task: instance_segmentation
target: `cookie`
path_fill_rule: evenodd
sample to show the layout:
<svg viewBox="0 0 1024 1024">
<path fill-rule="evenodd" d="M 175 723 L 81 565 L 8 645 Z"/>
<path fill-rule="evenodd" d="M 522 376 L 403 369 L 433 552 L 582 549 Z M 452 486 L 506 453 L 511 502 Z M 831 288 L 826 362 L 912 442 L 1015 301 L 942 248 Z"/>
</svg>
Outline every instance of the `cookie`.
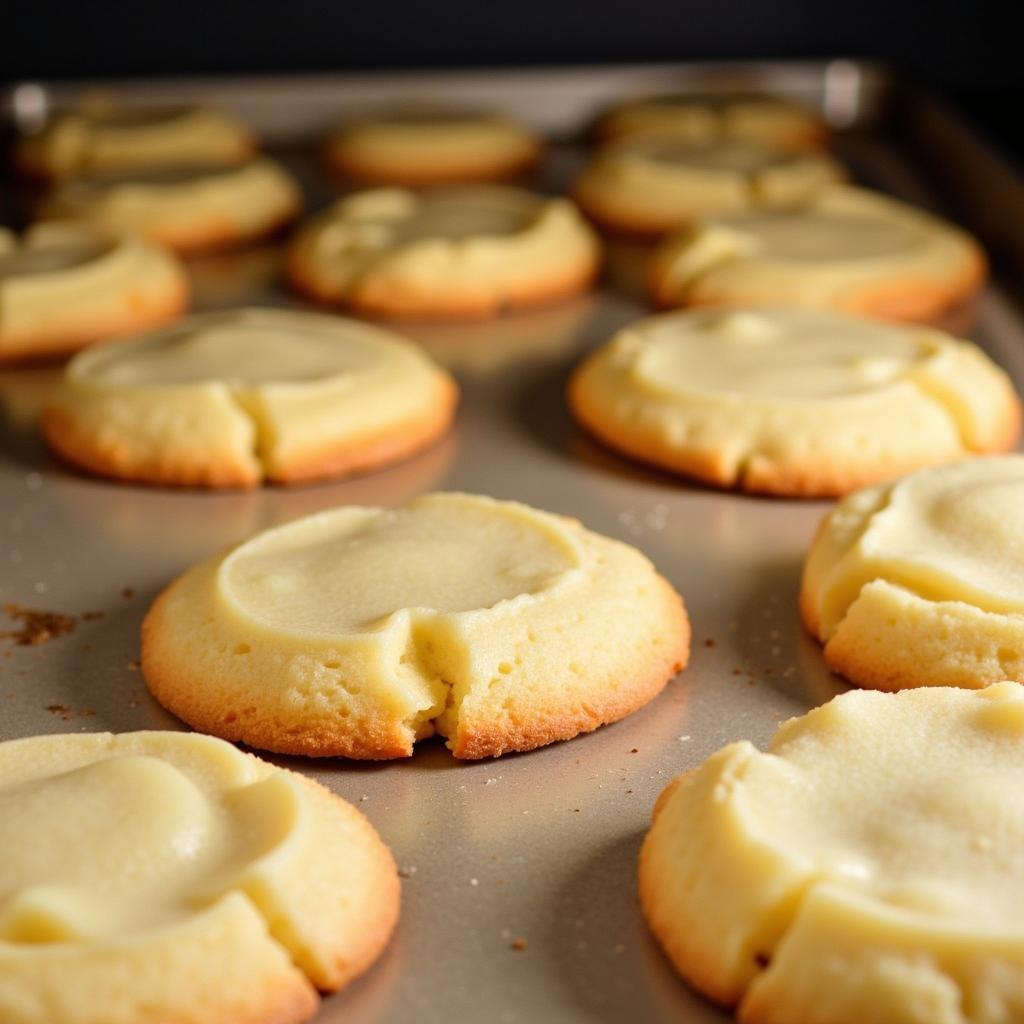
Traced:
<svg viewBox="0 0 1024 1024">
<path fill-rule="evenodd" d="M 805 625 L 822 643 L 829 667 L 859 685 L 887 690 L 932 685 L 979 687 L 1006 678 L 1024 682 L 1024 575 L 1020 519 L 1024 503 L 1024 456 L 1012 455 L 963 462 L 922 471 L 885 486 L 857 492 L 846 499 L 825 519 L 807 557 L 799 600 Z"/>
<path fill-rule="evenodd" d="M 171 253 L 136 238 L 86 225 L 55 222 L 34 226 L 21 239 L 0 227 L 0 363 L 65 355 L 93 342 L 147 328 L 177 318 L 189 304 L 189 281 L 183 266 Z"/>
<path fill-rule="evenodd" d="M 293 220 L 302 207 L 302 195 L 296 182 L 286 170 L 273 160 L 263 158 L 233 167 L 196 166 L 96 175 L 69 181 L 56 188 L 41 206 L 40 215 L 45 219 L 65 219 L 81 221 L 112 229 L 132 231 L 183 253 L 207 252 L 266 237 Z"/>
<path fill-rule="evenodd" d="M 585 214 L 604 228 L 635 235 L 659 235 L 688 226 L 700 216 L 750 209 L 784 207 L 804 201 L 825 185 L 843 180 L 845 175 L 837 163 L 821 152 L 786 149 L 757 142 L 731 139 L 689 142 L 670 138 L 641 136 L 611 144 L 598 151 L 573 185 L 572 194 Z"/>
<path fill-rule="evenodd" d="M 735 93 L 707 94 L 684 93 L 658 96 L 628 102 L 606 113 L 598 122 L 596 135 L 603 140 L 656 136 L 667 137 L 693 143 L 729 141 L 750 142 L 788 148 L 819 148 L 827 142 L 831 133 L 825 122 L 808 108 L 781 98 L 763 95 Z"/>
<path fill-rule="evenodd" d="M 1019 1020 L 1024 996 L 1024 933 L 1018 901 L 1024 879 L 1024 805 L 1017 782 L 1024 766 L 1024 687 L 1007 681 L 976 692 L 949 688 L 886 694 L 853 691 L 782 725 L 765 754 L 745 741 L 733 743 L 669 785 L 660 798 L 640 859 L 640 890 L 644 914 L 668 957 L 687 981 L 714 1000 L 735 1007 L 744 1024 L 981 1024 Z"/>
<path fill-rule="evenodd" d="M 661 306 L 745 305 L 794 305 L 834 309 L 895 320 L 934 322 L 975 295 L 984 279 L 987 266 L 981 249 L 969 235 L 937 217 L 892 198 L 864 189 L 835 185 L 822 190 L 798 208 L 782 210 L 751 210 L 706 217 L 688 230 L 666 240 L 653 256 L 651 271 L 652 297 Z"/>
<path fill-rule="evenodd" d="M 328 165 L 337 174 L 370 185 L 420 186 L 491 181 L 512 178 L 531 168 L 538 161 L 542 146 L 534 133 L 518 122 L 501 114 L 441 108 L 426 107 L 381 112 L 348 121 L 329 137 L 323 148 Z"/>
<path fill-rule="evenodd" d="M 43 412 L 42 429 L 47 442 L 58 455 L 83 469 L 117 478 L 170 486 L 247 487 L 264 480 L 285 484 L 343 476 L 393 463 L 431 444 L 450 427 L 458 394 L 454 380 L 414 345 L 377 327 L 329 315 L 265 309 L 247 309 L 203 314 L 166 329 L 83 353 L 71 362 Z"/>
<path fill-rule="evenodd" d="M 0 1018 L 7 1024 L 224 1024 L 296 1024 L 313 1016 L 320 1002 L 316 991 L 341 989 L 371 964 L 386 945 L 398 914 L 399 882 L 391 854 L 358 810 L 311 780 L 240 752 L 220 740 L 182 732 L 39 736 L 0 744 L 0 979 Z"/>
<path fill-rule="evenodd" d="M 420 194 L 398 189 L 370 190 L 342 199 L 301 227 L 286 256 L 288 277 L 299 291 L 322 302 L 344 304 L 365 315 L 399 319 L 470 319 L 495 315 L 503 310 L 540 304 L 584 291 L 595 277 L 599 262 L 599 243 L 572 203 L 504 186 L 463 186 Z"/>
<path fill-rule="evenodd" d="M 439 733 L 457 758 L 479 758 L 538 747 L 622 718 L 652 700 L 688 659 L 689 626 L 680 598 L 637 550 L 584 529 L 578 522 L 509 502 L 461 494 L 433 494 L 394 510 L 350 506 L 332 509 L 270 530 L 189 570 L 166 589 L 148 613 L 142 628 L 142 671 L 150 691 L 168 710 L 206 732 L 282 753 L 374 759 L 410 756 L 415 741 Z"/>
<path fill-rule="evenodd" d="M 42 131 L 19 138 L 14 150 L 15 164 L 24 175 L 39 179 L 53 181 L 86 175 L 188 165 L 230 165 L 247 160 L 256 150 L 254 139 L 246 128 L 222 111 L 201 107 L 154 109 L 135 109 L 99 102 L 56 116 Z"/>
<path fill-rule="evenodd" d="M 694 310 L 651 317 L 627 327 L 583 362 L 570 379 L 569 402 L 578 422 L 606 444 L 635 458 L 719 486 L 780 495 L 835 496 L 919 467 L 955 460 L 969 453 L 1011 449 L 1020 433 L 1020 403 L 1008 378 L 978 347 L 930 328 L 890 324 L 822 310 L 757 308 L 744 310 Z"/>
</svg>

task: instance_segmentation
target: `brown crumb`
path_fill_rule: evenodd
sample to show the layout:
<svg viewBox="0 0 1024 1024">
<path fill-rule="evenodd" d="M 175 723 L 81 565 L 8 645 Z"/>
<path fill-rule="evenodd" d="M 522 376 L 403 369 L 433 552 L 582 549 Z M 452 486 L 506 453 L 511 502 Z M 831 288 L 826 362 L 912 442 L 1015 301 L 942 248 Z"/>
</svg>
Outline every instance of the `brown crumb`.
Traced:
<svg viewBox="0 0 1024 1024">
<path fill-rule="evenodd" d="M 72 713 L 72 709 L 66 705 L 58 703 L 53 703 L 46 706 L 46 710 L 50 713 L 61 718 L 66 721 L 70 719 Z"/>
<path fill-rule="evenodd" d="M 638 748 L 634 748 L 631 748 L 630 753 L 634 753 L 632 754 L 638 753 Z"/>
<path fill-rule="evenodd" d="M 742 674 L 742 670 L 738 668 L 734 668 L 732 671 L 732 675 L 734 676 L 738 676 Z"/>
<path fill-rule="evenodd" d="M 512 949 L 516 951 L 525 951 L 528 947 L 528 943 L 526 939 L 522 937 L 517 937 L 510 944 Z"/>
<path fill-rule="evenodd" d="M 140 670 L 141 666 L 141 661 L 138 659 L 132 659 L 128 662 L 127 667 L 129 671 L 136 672 Z"/>
<path fill-rule="evenodd" d="M 0 638 L 12 639 L 16 644 L 24 646 L 36 646 L 55 638 L 73 632 L 77 620 L 72 616 L 59 613 L 26 608 L 12 602 L 4 604 L 4 610 L 8 616 L 22 624 L 20 629 L 0 632 Z"/>
<path fill-rule="evenodd" d="M 706 638 L 703 645 L 707 648 L 714 648 L 716 645 L 716 641 L 712 638 Z"/>
<path fill-rule="evenodd" d="M 80 618 L 84 621 L 94 621 L 104 619 L 106 614 L 104 611 L 96 610 L 98 611 L 89 611 L 82 614 Z"/>
<path fill-rule="evenodd" d="M 135 595 L 135 591 L 130 587 L 127 586 L 122 589 L 121 595 L 125 600 L 133 598 Z"/>
</svg>

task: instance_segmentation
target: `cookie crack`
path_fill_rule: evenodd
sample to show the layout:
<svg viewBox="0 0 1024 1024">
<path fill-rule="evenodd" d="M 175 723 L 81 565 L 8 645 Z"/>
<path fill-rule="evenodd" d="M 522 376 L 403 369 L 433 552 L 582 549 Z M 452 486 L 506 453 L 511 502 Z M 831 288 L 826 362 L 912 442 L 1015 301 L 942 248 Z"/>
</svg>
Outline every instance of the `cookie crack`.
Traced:
<svg viewBox="0 0 1024 1024">
<path fill-rule="evenodd" d="M 259 470 L 261 479 L 268 476 L 272 457 L 271 453 L 276 442 L 276 435 L 262 403 L 262 397 L 258 389 L 245 388 L 238 385 L 225 385 L 227 398 L 237 411 L 246 421 L 252 432 L 252 439 L 247 453 Z"/>
</svg>

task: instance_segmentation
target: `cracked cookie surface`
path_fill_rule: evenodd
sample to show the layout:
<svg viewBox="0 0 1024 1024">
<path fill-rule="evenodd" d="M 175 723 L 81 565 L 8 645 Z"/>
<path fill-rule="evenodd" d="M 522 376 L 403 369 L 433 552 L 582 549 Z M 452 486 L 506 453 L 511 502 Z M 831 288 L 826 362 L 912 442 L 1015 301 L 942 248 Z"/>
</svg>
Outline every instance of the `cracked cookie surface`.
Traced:
<svg viewBox="0 0 1024 1024">
<path fill-rule="evenodd" d="M 165 707 L 202 731 L 284 753 L 372 758 L 409 756 L 415 741 L 439 732 L 458 758 L 476 758 L 538 747 L 622 718 L 651 700 L 687 661 L 690 629 L 680 598 L 637 550 L 583 529 L 577 522 L 513 503 L 461 494 L 434 494 L 395 510 L 355 507 L 330 510 L 269 531 L 186 572 L 159 597 L 143 624 L 142 669 L 150 690 Z"/>
<path fill-rule="evenodd" d="M 569 401 L 578 420 L 602 441 L 627 454 L 715 485 L 783 495 L 833 495 L 928 464 L 957 459 L 971 452 L 1002 451 L 1013 445 L 1019 433 L 1020 405 L 1007 376 L 974 345 L 928 328 L 888 324 L 822 310 L 757 308 L 740 310 L 696 310 L 652 317 L 627 327 L 582 363 L 569 382 Z"/>
<path fill-rule="evenodd" d="M 948 688 L 888 694 L 854 691 L 783 725 L 764 754 L 744 740 L 726 747 L 695 770 L 674 780 L 661 796 L 640 859 L 640 889 L 645 916 L 672 963 L 700 992 L 737 1009 L 745 1024 L 983 1024 L 1018 1021 L 1024 1011 L 1024 938 L 1019 901 L 1024 877 L 1024 799 L 1016 782 L 1024 768 L 1024 687 L 1005 681 L 978 692 Z"/>
<path fill-rule="evenodd" d="M 573 185 L 572 194 L 587 215 L 605 228 L 632 234 L 658 235 L 685 227 L 701 216 L 751 208 L 774 208 L 796 204 L 826 185 L 844 179 L 841 167 L 825 154 L 779 148 L 755 142 L 730 140 L 690 142 L 655 137 L 625 140 L 600 149 Z"/>
<path fill-rule="evenodd" d="M 187 273 L 177 258 L 159 247 L 121 233 L 73 223 L 55 222 L 33 226 L 20 238 L 0 227 L 0 363 L 66 355 L 94 342 L 148 328 L 178 317 L 188 305 L 189 289 Z"/>
<path fill-rule="evenodd" d="M 255 141 L 247 129 L 224 111 L 199 107 L 128 109 L 100 99 L 58 116 L 41 131 L 18 139 L 14 151 L 15 164 L 21 172 L 33 178 L 59 180 L 100 172 L 198 164 L 235 164 L 249 158 L 256 149 Z"/>
<path fill-rule="evenodd" d="M 398 914 L 399 884 L 392 856 L 360 812 L 313 781 L 271 765 L 210 737 L 168 731 L 38 737 L 0 744 L 0 812 L 5 826 L 0 837 L 0 1015 L 6 1024 L 222 1024 L 296 1024 L 311 1017 L 320 1003 L 316 991 L 340 989 L 370 965 L 386 944 Z"/>
<path fill-rule="evenodd" d="M 740 211 L 703 217 L 693 227 L 668 238 L 652 256 L 650 283 L 653 300 L 661 306 L 794 305 L 866 314 L 892 320 L 934 323 L 974 296 L 986 276 L 986 260 L 979 246 L 968 234 L 932 214 L 877 192 L 843 185 L 831 185 L 792 209 Z"/>
<path fill-rule="evenodd" d="M 60 219 L 84 222 L 113 230 L 132 232 L 183 253 L 208 252 L 263 238 L 295 219 L 302 206 L 302 194 L 296 181 L 283 166 L 267 158 L 260 158 L 235 166 L 223 167 L 204 165 L 98 174 L 69 181 L 55 189 L 42 204 L 41 215 L 45 220 Z"/>
<path fill-rule="evenodd" d="M 286 484 L 354 473 L 395 462 L 427 446 L 448 430 L 458 393 L 453 379 L 414 345 L 379 328 L 334 316 L 265 309 L 245 309 L 197 316 L 165 330 L 82 354 L 72 361 L 43 413 L 43 433 L 52 448 L 71 463 L 104 475 L 165 485 L 245 488 L 265 480 Z"/>
<path fill-rule="evenodd" d="M 839 504 L 823 522 L 805 563 L 800 599 L 803 623 L 824 645 L 825 658 L 832 669 L 860 685 L 889 690 L 912 686 L 947 685 L 976 688 L 1006 678 L 1024 682 L 1024 550 L 1021 543 L 1020 511 L 1024 506 L 1024 456 L 1012 455 L 974 460 L 921 471 L 888 485 L 857 492 Z"/>
<path fill-rule="evenodd" d="M 400 189 L 375 189 L 346 196 L 299 228 L 286 256 L 288 276 L 298 290 L 324 302 L 344 304 L 366 315 L 400 319 L 470 319 L 493 316 L 505 310 L 550 302 L 585 290 L 596 275 L 601 251 L 596 236 L 570 200 L 547 197 L 512 187 L 479 185 L 436 189 L 422 194 Z"/>
</svg>

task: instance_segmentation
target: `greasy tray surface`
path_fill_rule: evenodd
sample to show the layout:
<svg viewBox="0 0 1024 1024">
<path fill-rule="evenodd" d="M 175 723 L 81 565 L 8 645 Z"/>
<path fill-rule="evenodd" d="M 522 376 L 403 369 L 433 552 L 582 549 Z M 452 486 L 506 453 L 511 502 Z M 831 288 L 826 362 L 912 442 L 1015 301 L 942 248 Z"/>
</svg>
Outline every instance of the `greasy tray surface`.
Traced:
<svg viewBox="0 0 1024 1024">
<path fill-rule="evenodd" d="M 404 876 L 404 911 L 396 938 L 379 963 L 349 990 L 326 1001 L 317 1021 L 491 1020 L 705 1022 L 729 1018 L 688 990 L 662 958 L 641 920 L 635 892 L 636 856 L 655 798 L 667 781 L 729 741 L 744 737 L 763 745 L 781 720 L 829 698 L 842 688 L 798 624 L 796 597 L 802 557 L 827 504 L 738 497 L 693 487 L 619 459 L 579 433 L 561 400 L 567 372 L 580 354 L 647 309 L 622 291 L 609 289 L 600 295 L 478 326 L 407 328 L 457 374 L 465 394 L 454 432 L 436 447 L 395 469 L 332 485 L 237 494 L 169 493 L 82 478 L 54 462 L 41 448 L 33 420 L 54 370 L 0 372 L 0 600 L 76 616 L 74 631 L 34 647 L 0 641 L 0 739 L 63 731 L 182 727 L 148 697 L 137 669 L 139 624 L 151 600 L 165 583 L 196 560 L 274 524 L 339 503 L 397 504 L 431 488 L 477 491 L 580 517 L 589 527 L 639 546 L 685 596 L 695 630 L 691 667 L 645 710 L 595 734 L 524 755 L 477 763 L 456 763 L 438 741 L 423 743 L 409 761 L 376 765 L 277 759 L 327 784 L 363 809 L 393 849 Z M 194 263 L 201 307 L 294 303 L 275 287 L 276 257 L 269 248 Z M 930 201 L 914 164 L 878 135 L 844 141 L 843 153 L 865 181 L 919 201 Z M 975 337 L 1024 387 L 1024 327 L 1006 291 L 994 286 L 981 300 Z M 307 153 L 292 155 L 318 204 L 328 195 Z M 551 162 L 559 179 L 580 154 L 567 146 Z M 807 95 L 819 80 L 806 71 Z"/>
</svg>

